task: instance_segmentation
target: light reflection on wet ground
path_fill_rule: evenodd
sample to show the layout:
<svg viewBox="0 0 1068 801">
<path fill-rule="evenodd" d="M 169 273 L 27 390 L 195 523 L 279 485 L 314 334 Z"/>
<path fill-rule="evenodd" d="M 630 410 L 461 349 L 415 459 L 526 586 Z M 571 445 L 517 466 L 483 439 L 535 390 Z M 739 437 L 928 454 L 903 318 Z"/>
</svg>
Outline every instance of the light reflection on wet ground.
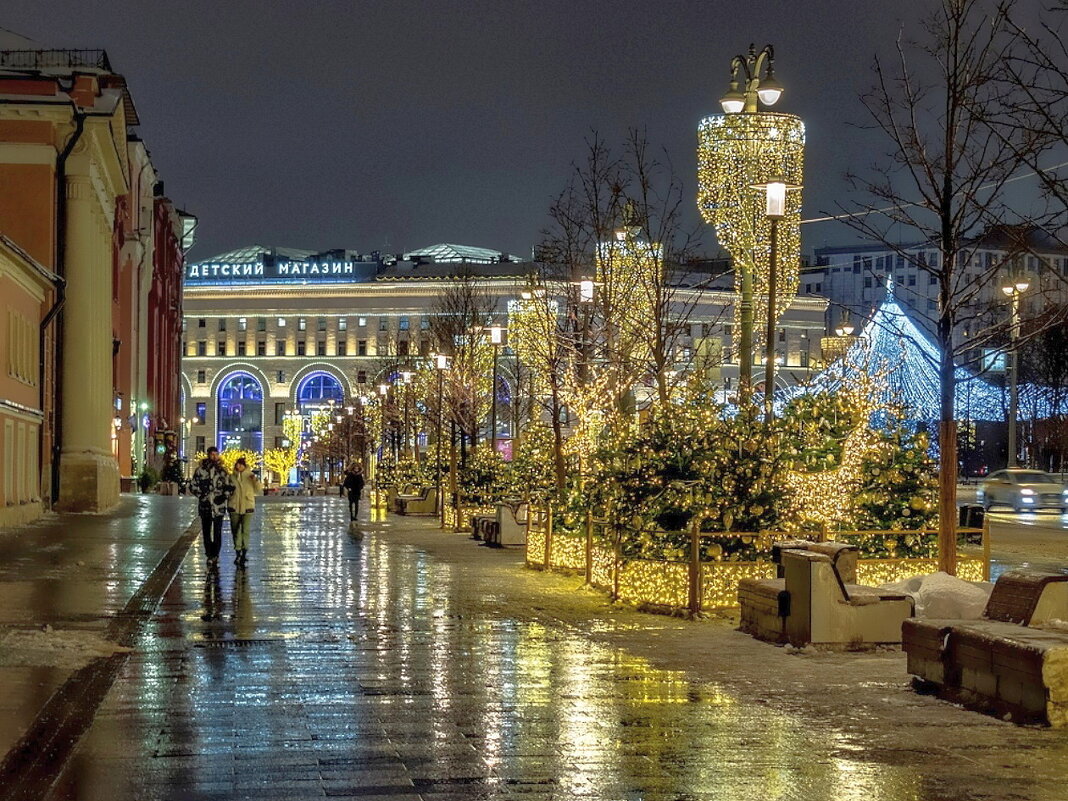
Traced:
<svg viewBox="0 0 1068 801">
<path fill-rule="evenodd" d="M 347 535 L 344 506 L 329 499 L 266 502 L 257 512 L 249 568 L 238 572 L 225 557 L 218 575 L 207 572 L 199 548 L 191 553 L 137 653 L 132 655 L 57 789 L 56 797 L 85 799 L 381 797 L 385 798 L 798 799 L 901 801 L 938 798 L 909 767 L 874 763 L 852 741 L 831 730 L 814 731 L 801 719 L 733 696 L 722 689 L 588 640 L 579 629 L 469 609 L 487 608 L 469 601 L 496 589 L 462 582 L 453 566 L 391 539 L 387 529 L 369 526 L 362 541 Z"/>
</svg>

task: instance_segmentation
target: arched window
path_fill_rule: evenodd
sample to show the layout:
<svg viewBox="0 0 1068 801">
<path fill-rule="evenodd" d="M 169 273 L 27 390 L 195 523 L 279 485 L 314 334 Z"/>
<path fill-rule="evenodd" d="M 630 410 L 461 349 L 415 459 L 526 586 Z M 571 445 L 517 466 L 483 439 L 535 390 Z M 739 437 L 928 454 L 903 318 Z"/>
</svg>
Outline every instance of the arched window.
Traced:
<svg viewBox="0 0 1068 801">
<path fill-rule="evenodd" d="M 313 373 L 302 380 L 298 387 L 297 394 L 297 403 L 301 408 L 318 406 L 329 403 L 332 399 L 336 405 L 340 406 L 344 404 L 344 393 L 340 382 L 334 377 L 327 373 Z"/>
<path fill-rule="evenodd" d="M 263 391 L 259 382 L 252 376 L 246 373 L 235 373 L 222 382 L 218 391 L 217 445 L 221 451 L 230 448 L 241 448 L 260 452 L 262 448 L 262 409 Z"/>
</svg>

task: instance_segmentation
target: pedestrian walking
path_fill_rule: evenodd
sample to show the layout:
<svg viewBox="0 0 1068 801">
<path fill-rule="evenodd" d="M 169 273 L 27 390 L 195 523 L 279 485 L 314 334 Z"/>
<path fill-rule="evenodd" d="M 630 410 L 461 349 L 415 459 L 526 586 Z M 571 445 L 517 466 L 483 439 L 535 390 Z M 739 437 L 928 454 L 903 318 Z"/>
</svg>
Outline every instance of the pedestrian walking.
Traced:
<svg viewBox="0 0 1068 801">
<path fill-rule="evenodd" d="M 356 521 L 358 515 L 359 503 L 363 489 L 365 485 L 365 480 L 362 471 L 362 466 L 355 464 L 350 466 L 346 471 L 344 480 L 342 485 L 347 493 L 351 521 Z"/>
<path fill-rule="evenodd" d="M 209 567 L 217 565 L 222 543 L 222 523 L 228 499 L 232 491 L 229 475 L 221 462 L 218 450 L 215 446 L 208 448 L 206 457 L 199 465 L 193 475 L 191 491 L 198 499 L 198 512 L 201 521 L 204 547 Z"/>
<path fill-rule="evenodd" d="M 245 457 L 240 457 L 235 462 L 231 482 L 232 490 L 228 504 L 235 554 L 234 564 L 244 568 L 246 563 L 248 543 L 248 531 L 255 505 L 255 498 L 262 490 L 262 483 L 249 469 Z"/>
</svg>

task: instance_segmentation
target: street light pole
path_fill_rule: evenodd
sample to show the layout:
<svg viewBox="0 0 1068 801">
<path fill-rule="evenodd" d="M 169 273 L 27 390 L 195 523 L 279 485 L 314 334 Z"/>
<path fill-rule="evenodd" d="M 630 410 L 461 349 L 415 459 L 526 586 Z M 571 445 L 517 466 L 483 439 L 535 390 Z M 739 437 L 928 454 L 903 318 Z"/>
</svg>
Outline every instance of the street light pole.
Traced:
<svg viewBox="0 0 1068 801">
<path fill-rule="evenodd" d="M 1017 437 L 1018 395 L 1018 342 L 1020 330 L 1019 301 L 1021 296 L 1029 287 L 1029 281 L 1022 276 L 1018 276 L 1001 287 L 1003 292 L 1010 298 L 1010 332 L 1009 365 L 1010 388 L 1008 422 L 1007 467 L 1014 467 L 1018 460 Z"/>
<path fill-rule="evenodd" d="M 437 412 L 436 453 L 436 474 L 437 496 L 436 501 L 439 508 L 440 524 L 443 529 L 445 525 L 445 505 L 443 495 L 442 454 L 443 422 L 443 385 L 444 373 L 448 366 L 448 357 L 443 354 L 435 354 L 434 359 L 434 365 L 437 372 L 438 395 Z"/>
<path fill-rule="evenodd" d="M 497 453 L 498 428 L 497 423 L 497 397 L 498 375 L 498 354 L 504 339 L 504 328 L 500 326 L 489 326 L 491 345 L 493 349 L 493 362 L 491 392 L 491 449 L 493 453 Z"/>
<path fill-rule="evenodd" d="M 766 335 L 765 389 L 764 393 L 765 421 L 770 423 L 773 415 L 775 359 L 775 334 L 777 291 L 778 231 L 778 223 L 785 216 L 787 183 L 783 179 L 770 179 L 763 187 L 766 195 L 766 208 L 765 215 L 770 222 L 767 329 Z"/>
</svg>

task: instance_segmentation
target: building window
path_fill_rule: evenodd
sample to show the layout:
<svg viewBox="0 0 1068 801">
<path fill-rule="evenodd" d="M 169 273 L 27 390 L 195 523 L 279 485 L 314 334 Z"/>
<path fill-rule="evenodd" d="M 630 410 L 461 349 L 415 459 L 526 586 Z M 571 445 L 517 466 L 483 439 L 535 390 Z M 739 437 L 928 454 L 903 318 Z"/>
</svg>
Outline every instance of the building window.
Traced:
<svg viewBox="0 0 1068 801">
<path fill-rule="evenodd" d="M 338 331 L 347 331 L 347 317 L 340 317 L 338 320 Z"/>
<path fill-rule="evenodd" d="M 247 373 L 235 373 L 221 385 L 218 392 L 217 433 L 216 446 L 223 450 L 229 447 L 234 447 L 258 451 L 262 449 L 262 411 L 263 392 L 257 380 Z"/>
<path fill-rule="evenodd" d="M 799 351 L 799 357 L 800 367 L 805 368 L 809 367 L 809 361 L 810 357 L 809 352 L 807 348 L 804 348 Z"/>
<path fill-rule="evenodd" d="M 257 341 L 257 356 L 266 356 L 266 341 L 261 339 Z"/>
<path fill-rule="evenodd" d="M 366 371 L 361 370 L 357 372 L 357 384 L 367 384 L 367 376 Z"/>
<path fill-rule="evenodd" d="M 275 443 L 274 448 L 283 448 L 284 446 L 283 442 L 285 439 L 285 437 L 277 436 L 275 438 Z"/>
<path fill-rule="evenodd" d="M 908 286 L 916 286 L 916 274 L 908 274 Z"/>
<path fill-rule="evenodd" d="M 347 356 L 347 344 L 345 340 L 339 340 L 336 344 L 336 350 L 338 356 Z"/>
<path fill-rule="evenodd" d="M 197 424 L 204 424 L 206 421 L 206 402 L 198 402 L 195 407 L 196 413 Z M 203 450 L 203 448 L 199 448 L 199 450 Z"/>
<path fill-rule="evenodd" d="M 218 329 L 220 332 L 224 332 L 227 330 L 226 325 L 226 318 L 220 318 L 218 322 Z"/>
<path fill-rule="evenodd" d="M 927 311 L 936 311 L 936 302 L 931 299 L 927 299 Z"/>
<path fill-rule="evenodd" d="M 384 331 L 388 331 L 388 319 L 385 317 L 381 317 L 379 320 L 379 326 L 378 330 L 381 332 Z"/>
<path fill-rule="evenodd" d="M 245 356 L 247 349 L 247 345 L 246 341 L 242 339 L 237 342 L 237 356 Z"/>
<path fill-rule="evenodd" d="M 286 325 L 286 319 L 283 317 L 278 317 L 277 320 L 277 326 L 280 327 L 285 327 Z"/>
<path fill-rule="evenodd" d="M 327 329 L 327 321 L 325 317 L 319 317 L 317 320 L 317 330 L 320 332 L 325 332 Z"/>
<path fill-rule="evenodd" d="M 306 356 L 306 342 L 302 340 L 297 343 L 297 356 Z"/>
<path fill-rule="evenodd" d="M 238 331 L 242 332 L 247 331 L 247 318 L 243 317 L 238 318 Z"/>
<path fill-rule="evenodd" d="M 297 401 L 301 407 L 316 406 L 321 406 L 329 402 L 333 402 L 339 406 L 344 404 L 344 394 L 340 382 L 330 374 L 324 373 L 315 373 L 303 379 L 296 393 Z"/>
<path fill-rule="evenodd" d="M 281 425 L 284 423 L 286 408 L 286 403 L 282 402 L 275 402 L 275 410 L 274 421 L 275 425 Z"/>
<path fill-rule="evenodd" d="M 196 436 L 195 441 L 195 451 L 198 453 L 205 453 L 205 436 Z"/>
<path fill-rule="evenodd" d="M 872 278 L 869 276 L 864 278 L 864 285 L 863 283 L 864 288 L 872 288 Z"/>
<path fill-rule="evenodd" d="M 280 338 L 276 340 L 276 348 L 275 346 L 276 355 L 281 356 L 287 355 L 286 343 L 285 339 Z"/>
<path fill-rule="evenodd" d="M 261 317 L 257 319 L 257 332 L 266 332 L 266 318 Z"/>
<path fill-rule="evenodd" d="M 206 326 L 206 319 L 204 318 L 199 318 L 198 321 L 198 327 L 201 328 L 205 328 Z"/>
<path fill-rule="evenodd" d="M 358 320 L 358 326 L 361 327 L 366 327 L 367 323 L 367 318 L 365 317 L 359 317 Z"/>
<path fill-rule="evenodd" d="M 206 383 L 206 371 L 202 369 L 197 371 L 197 383 L 202 384 Z"/>
<path fill-rule="evenodd" d="M 430 327 L 430 318 L 424 315 L 420 320 L 420 330 L 428 330 Z"/>
<path fill-rule="evenodd" d="M 779 331 L 778 336 L 778 341 L 781 342 L 785 342 L 786 340 L 786 333 L 785 329 L 783 329 Z"/>
<path fill-rule="evenodd" d="M 307 323 L 306 318 L 302 317 L 298 317 L 298 331 L 306 331 Z"/>
<path fill-rule="evenodd" d="M 318 341 L 316 347 L 316 355 L 321 356 L 327 355 L 327 343 L 324 341 Z"/>
<path fill-rule="evenodd" d="M 430 356 L 430 351 L 431 341 L 428 339 L 422 339 L 419 344 L 419 354 L 422 356 Z"/>
<path fill-rule="evenodd" d="M 227 355 L 226 346 L 225 340 L 219 340 L 217 343 L 216 355 L 221 356 Z"/>
<path fill-rule="evenodd" d="M 357 356 L 367 356 L 367 340 L 358 340 L 357 345 Z"/>
<path fill-rule="evenodd" d="M 404 331 L 409 330 L 410 322 L 409 317 L 405 316 L 399 317 L 399 322 L 398 326 L 399 330 Z"/>
<path fill-rule="evenodd" d="M 200 339 L 197 343 L 197 356 L 206 356 L 206 341 Z"/>
<path fill-rule="evenodd" d="M 409 355 L 409 340 L 400 340 L 397 344 L 397 355 L 405 357 Z"/>
<path fill-rule="evenodd" d="M 933 274 L 929 276 L 929 285 L 935 285 L 937 282 L 937 277 Z"/>
<path fill-rule="evenodd" d="M 285 382 L 285 371 L 279 370 L 276 375 L 276 383 L 281 384 Z"/>
</svg>

